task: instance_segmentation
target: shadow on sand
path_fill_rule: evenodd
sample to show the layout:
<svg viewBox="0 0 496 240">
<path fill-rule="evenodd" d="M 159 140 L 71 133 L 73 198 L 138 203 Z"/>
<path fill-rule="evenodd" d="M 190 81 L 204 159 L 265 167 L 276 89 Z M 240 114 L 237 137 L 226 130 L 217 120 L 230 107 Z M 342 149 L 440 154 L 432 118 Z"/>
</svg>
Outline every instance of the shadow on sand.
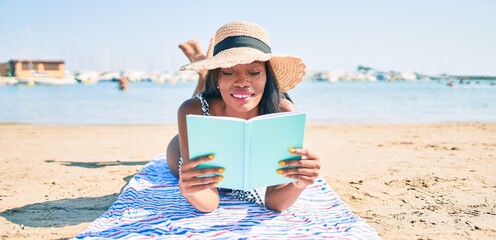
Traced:
<svg viewBox="0 0 496 240">
<path fill-rule="evenodd" d="M 6 211 L 0 213 L 0 215 L 13 223 L 30 227 L 60 227 L 76 225 L 87 222 L 92 222 L 107 210 L 115 200 L 118 194 L 109 195 L 98 197 L 85 197 L 70 199 L 64 199 L 32 204 L 17 208 L 5 210 Z"/>
<path fill-rule="evenodd" d="M 13 223 L 30 227 L 58 227 L 71 226 L 93 221 L 105 212 L 113 203 L 120 193 L 113 194 L 97 197 L 89 197 L 71 198 L 44 202 L 32 204 L 17 208 L 10 209 L 0 212 L 0 216 L 5 218 Z M 121 192 L 134 175 L 131 175 L 124 178 L 126 184 L 121 188 Z"/>
<path fill-rule="evenodd" d="M 148 161 L 126 161 L 128 162 L 116 161 L 96 162 L 81 162 L 61 161 L 49 160 L 45 160 L 46 163 L 51 163 L 56 162 L 61 164 L 65 166 L 75 167 L 92 168 L 100 168 L 110 166 L 129 166 L 144 165 L 150 162 Z"/>
</svg>

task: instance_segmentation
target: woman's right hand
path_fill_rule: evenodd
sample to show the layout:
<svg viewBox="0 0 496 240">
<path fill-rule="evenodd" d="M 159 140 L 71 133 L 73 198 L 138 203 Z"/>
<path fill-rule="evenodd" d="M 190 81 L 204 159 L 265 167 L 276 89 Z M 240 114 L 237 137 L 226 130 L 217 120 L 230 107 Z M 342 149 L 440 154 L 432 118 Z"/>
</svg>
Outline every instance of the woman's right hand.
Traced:
<svg viewBox="0 0 496 240">
<path fill-rule="evenodd" d="M 224 168 L 201 168 L 197 169 L 196 167 L 201 164 L 210 161 L 214 159 L 214 155 L 209 155 L 190 160 L 182 164 L 180 168 L 179 175 L 180 175 L 178 184 L 181 194 L 184 196 L 192 195 L 200 191 L 211 188 L 215 187 L 218 183 L 218 182 L 223 180 L 223 175 L 218 175 L 224 172 Z M 216 176 L 200 177 L 204 175 L 214 175 Z"/>
</svg>

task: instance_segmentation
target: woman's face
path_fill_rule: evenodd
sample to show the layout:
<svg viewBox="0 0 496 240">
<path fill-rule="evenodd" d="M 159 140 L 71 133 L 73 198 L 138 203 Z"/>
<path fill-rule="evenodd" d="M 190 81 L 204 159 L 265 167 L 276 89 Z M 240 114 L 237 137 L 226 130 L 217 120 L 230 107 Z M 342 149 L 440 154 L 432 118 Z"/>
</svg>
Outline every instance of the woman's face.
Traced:
<svg viewBox="0 0 496 240">
<path fill-rule="evenodd" d="M 221 95 L 226 105 L 226 111 L 232 111 L 239 114 L 253 113 L 258 114 L 258 105 L 261 101 L 264 90 L 267 77 L 266 76 L 265 66 L 263 62 L 257 62 L 259 61 L 248 64 L 241 64 L 228 68 L 220 68 L 218 79 L 218 84 Z"/>
</svg>

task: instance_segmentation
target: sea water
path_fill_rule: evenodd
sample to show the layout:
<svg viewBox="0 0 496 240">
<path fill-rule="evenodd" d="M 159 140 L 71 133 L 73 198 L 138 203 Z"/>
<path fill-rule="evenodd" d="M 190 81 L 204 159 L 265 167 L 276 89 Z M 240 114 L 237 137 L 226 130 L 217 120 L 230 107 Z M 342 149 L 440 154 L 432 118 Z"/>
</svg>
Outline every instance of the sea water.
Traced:
<svg viewBox="0 0 496 240">
<path fill-rule="evenodd" d="M 471 81 L 466 84 L 458 84 L 454 87 L 447 86 L 446 82 L 433 81 L 367 82 L 343 82 L 334 83 L 324 82 L 303 82 L 289 93 L 298 110 L 307 112 L 307 122 L 312 123 L 326 122 L 345 123 L 413 123 L 436 122 L 463 122 L 467 121 L 496 122 L 496 87 L 491 81 Z M 191 96 L 196 83 L 160 84 L 149 82 L 132 83 L 127 91 L 119 91 L 117 82 L 104 82 L 91 85 L 80 84 L 59 86 L 38 85 L 34 86 L 19 85 L 0 86 L 0 123 L 62 124 L 66 125 L 79 124 L 175 124 L 177 109 L 184 100 Z"/>
</svg>

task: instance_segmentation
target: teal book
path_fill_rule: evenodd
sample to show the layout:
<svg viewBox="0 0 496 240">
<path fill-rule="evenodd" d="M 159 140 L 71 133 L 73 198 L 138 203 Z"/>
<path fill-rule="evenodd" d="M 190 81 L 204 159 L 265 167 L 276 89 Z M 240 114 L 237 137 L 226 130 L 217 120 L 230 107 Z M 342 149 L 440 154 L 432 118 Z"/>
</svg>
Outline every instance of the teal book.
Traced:
<svg viewBox="0 0 496 240">
<path fill-rule="evenodd" d="M 219 187 L 244 190 L 287 183 L 296 181 L 278 174 L 277 169 L 284 168 L 279 165 L 279 161 L 300 159 L 300 156 L 289 153 L 288 148 L 302 148 L 303 144 L 306 116 L 305 112 L 285 112 L 262 115 L 248 120 L 231 117 L 193 115 L 186 115 L 189 155 L 191 159 L 212 154 L 216 155 L 212 161 L 198 166 L 200 168 L 221 167 L 226 170 L 222 174 L 224 180 L 219 182 Z"/>
</svg>

